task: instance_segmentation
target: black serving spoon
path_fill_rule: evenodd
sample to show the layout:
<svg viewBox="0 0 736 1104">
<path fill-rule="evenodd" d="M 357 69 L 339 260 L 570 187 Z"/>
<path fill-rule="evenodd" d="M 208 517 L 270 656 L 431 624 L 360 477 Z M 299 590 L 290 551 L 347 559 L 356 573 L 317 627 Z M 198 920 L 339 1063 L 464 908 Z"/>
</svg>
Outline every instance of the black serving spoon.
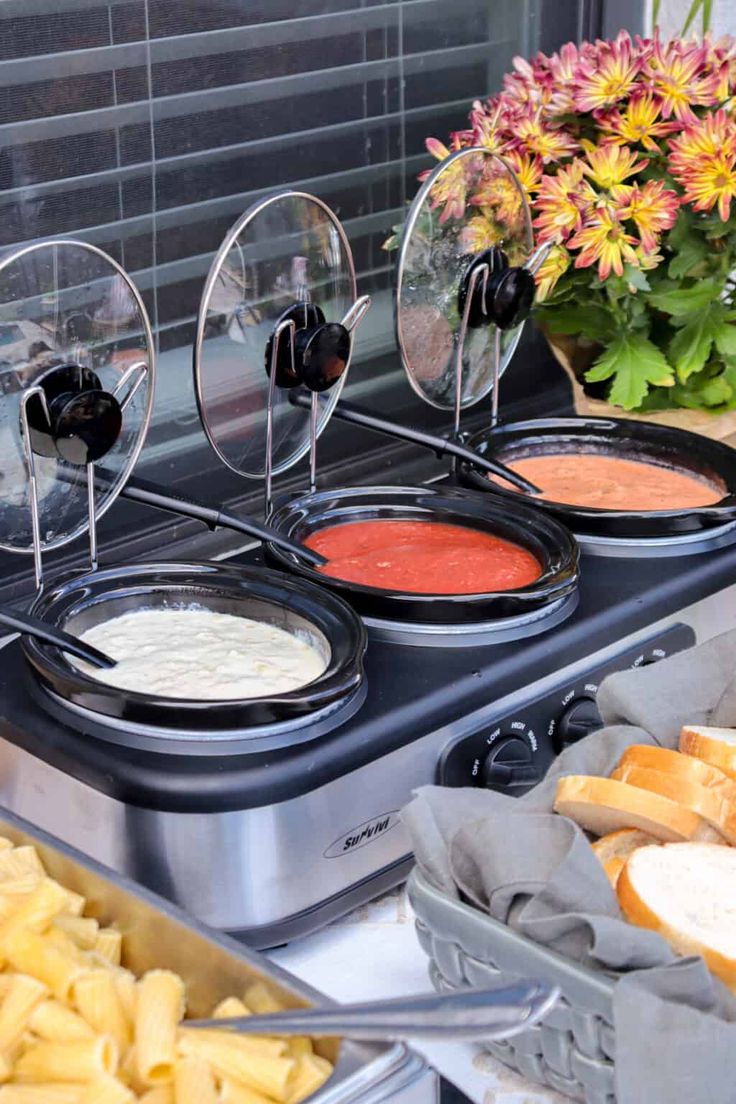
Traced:
<svg viewBox="0 0 736 1104">
<path fill-rule="evenodd" d="M 74 636 L 40 619 L 24 613 L 18 613 L 0 609 L 0 624 L 19 632 L 56 646 L 63 651 L 88 662 L 96 668 L 108 669 L 116 666 L 116 661 L 104 653 Z"/>
</svg>

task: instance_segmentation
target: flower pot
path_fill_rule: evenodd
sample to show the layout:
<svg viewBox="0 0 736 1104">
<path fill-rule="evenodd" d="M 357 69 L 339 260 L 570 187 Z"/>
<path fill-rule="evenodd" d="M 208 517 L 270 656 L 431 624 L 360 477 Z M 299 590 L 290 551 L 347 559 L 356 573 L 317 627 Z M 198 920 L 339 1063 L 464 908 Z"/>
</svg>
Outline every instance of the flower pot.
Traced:
<svg viewBox="0 0 736 1104">
<path fill-rule="evenodd" d="M 682 408 L 643 413 L 631 412 L 616 406 L 604 399 L 589 394 L 583 382 L 584 374 L 602 350 L 600 345 L 580 337 L 554 334 L 541 327 L 553 354 L 569 378 L 572 386 L 574 409 L 577 414 L 600 417 L 618 417 L 673 426 L 719 440 L 736 448 L 736 411 L 714 414 L 704 410 L 694 410 Z"/>
</svg>

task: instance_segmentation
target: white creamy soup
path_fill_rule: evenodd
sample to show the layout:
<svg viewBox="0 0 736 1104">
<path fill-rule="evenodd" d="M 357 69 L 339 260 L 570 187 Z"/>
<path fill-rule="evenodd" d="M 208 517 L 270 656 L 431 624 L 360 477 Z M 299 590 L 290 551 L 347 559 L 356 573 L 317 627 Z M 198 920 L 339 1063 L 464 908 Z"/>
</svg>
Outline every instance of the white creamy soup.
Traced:
<svg viewBox="0 0 736 1104">
<path fill-rule="evenodd" d="M 77 665 L 97 680 L 124 689 L 159 696 L 195 700 L 236 700 L 268 696 L 301 688 L 319 677 L 327 667 L 327 660 L 314 646 L 282 629 L 247 618 L 195 608 L 158 608 L 129 612 L 96 625 L 81 634 L 81 639 L 118 661 L 113 669 L 97 669 L 77 659 Z"/>
</svg>

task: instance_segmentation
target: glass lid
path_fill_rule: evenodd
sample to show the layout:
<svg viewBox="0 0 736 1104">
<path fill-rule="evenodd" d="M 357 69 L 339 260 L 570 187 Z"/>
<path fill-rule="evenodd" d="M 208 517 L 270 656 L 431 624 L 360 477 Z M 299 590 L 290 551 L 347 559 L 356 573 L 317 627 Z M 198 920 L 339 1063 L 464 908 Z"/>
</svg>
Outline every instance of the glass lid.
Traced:
<svg viewBox="0 0 736 1104">
<path fill-rule="evenodd" d="M 480 147 L 456 151 L 437 166 L 423 184 L 411 206 L 402 231 L 396 291 L 396 319 L 397 339 L 405 371 L 415 392 L 435 408 L 456 410 L 473 405 L 492 391 L 497 328 L 492 322 L 471 318 L 462 347 L 462 385 L 459 407 L 456 403 L 457 360 L 463 311 L 462 292 L 475 264 L 494 247 L 501 250 L 509 266 L 522 266 L 529 258 L 533 244 L 530 210 L 522 189 L 513 171 L 501 158 Z M 523 324 L 500 331 L 499 374 L 505 369 L 518 343 Z"/>
<path fill-rule="evenodd" d="M 274 388 L 272 426 L 266 416 L 270 365 L 274 339 L 283 360 L 289 342 L 273 337 L 280 325 L 293 321 L 298 328 L 343 321 L 356 300 L 356 280 L 350 247 L 341 223 L 325 204 L 306 193 L 284 192 L 257 203 L 246 212 L 226 236 L 209 271 L 200 306 L 194 352 L 195 387 L 202 424 L 215 451 L 227 466 L 246 477 L 262 480 L 266 474 L 267 437 L 272 434 L 272 473 L 285 472 L 307 453 L 310 441 L 310 407 L 294 403 L 295 391 L 310 397 L 315 393 L 291 380 L 283 381 L 279 370 Z M 334 386 L 317 394 L 316 436 L 323 430 L 344 385 L 344 373 Z"/>
<path fill-rule="evenodd" d="M 150 324 L 141 296 L 123 269 L 105 253 L 88 243 L 62 240 L 38 243 L 0 260 L 0 547 L 15 552 L 33 552 L 32 470 L 35 475 L 39 548 L 50 549 L 65 544 L 87 530 L 91 501 L 96 519 L 110 507 L 139 456 L 150 418 L 153 398 L 154 350 Z M 90 492 L 88 463 L 102 461 Z"/>
</svg>

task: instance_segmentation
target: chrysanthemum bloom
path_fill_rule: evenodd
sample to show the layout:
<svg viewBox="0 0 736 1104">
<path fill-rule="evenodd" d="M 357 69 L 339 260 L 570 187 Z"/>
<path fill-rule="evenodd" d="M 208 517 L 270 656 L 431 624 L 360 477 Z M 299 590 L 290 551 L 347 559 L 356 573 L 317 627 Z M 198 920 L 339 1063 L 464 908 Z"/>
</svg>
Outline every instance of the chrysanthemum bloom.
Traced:
<svg viewBox="0 0 736 1104">
<path fill-rule="evenodd" d="M 523 153 L 518 150 L 510 150 L 504 157 L 514 171 L 522 187 L 528 196 L 537 191 L 541 183 L 543 172 L 543 164 L 539 157 Z"/>
<path fill-rule="evenodd" d="M 676 221 L 680 202 L 676 193 L 665 187 L 664 181 L 651 180 L 642 185 L 618 185 L 611 190 L 611 197 L 617 205 L 618 216 L 622 219 L 631 219 L 636 225 L 644 252 L 650 254 L 656 250 L 660 233 L 673 227 Z"/>
<path fill-rule="evenodd" d="M 431 200 L 433 207 L 444 207 L 439 220 L 442 224 L 450 219 L 460 219 L 465 211 L 467 193 L 465 168 L 460 158 L 456 163 L 443 172 L 431 190 Z M 437 139 L 428 138 L 425 143 L 427 150 L 439 161 L 443 161 L 455 150 L 461 148 L 456 135 L 451 143 L 453 150 L 449 149 Z M 430 169 L 419 175 L 421 180 L 426 179 L 430 174 Z"/>
<path fill-rule="evenodd" d="M 493 246 L 501 244 L 504 235 L 501 229 L 488 212 L 483 212 L 468 219 L 462 230 L 460 238 L 462 248 L 473 254 L 480 253 Z"/>
<path fill-rule="evenodd" d="M 682 123 L 694 122 L 697 118 L 692 108 L 697 105 L 712 106 L 718 102 L 717 98 L 719 81 L 717 74 L 704 75 L 707 54 L 704 47 L 697 42 L 685 43 L 676 39 L 664 44 L 655 37 L 650 60 L 646 70 L 647 82 L 660 99 L 662 118 L 667 119 L 674 115 Z"/>
<path fill-rule="evenodd" d="M 628 95 L 633 88 L 640 70 L 640 60 L 633 47 L 630 37 L 622 31 L 613 42 L 597 42 L 595 57 L 581 60 L 575 75 L 574 105 L 579 112 L 587 112 L 613 105 Z"/>
<path fill-rule="evenodd" d="M 722 110 L 699 119 L 686 127 L 681 135 L 671 140 L 670 168 L 673 176 L 684 188 L 686 201 L 691 202 L 696 211 L 710 211 L 717 205 L 720 218 L 725 222 L 729 217 L 731 201 L 736 197 L 736 121 Z"/>
<path fill-rule="evenodd" d="M 587 220 L 583 228 L 568 242 L 569 248 L 581 250 L 575 261 L 575 268 L 589 267 L 598 262 L 598 274 L 601 281 L 606 280 L 612 269 L 617 276 L 622 276 L 625 262 L 636 266 L 637 256 L 635 251 L 636 239 L 625 231 L 623 225 L 606 210 L 600 210 Z"/>
<path fill-rule="evenodd" d="M 703 159 L 723 154 L 729 155 L 736 151 L 736 124 L 726 111 L 722 109 L 707 114 L 680 130 L 679 134 L 670 140 L 669 146 L 670 152 L 669 164 L 673 172 L 685 172 L 692 166 Z"/>
<path fill-rule="evenodd" d="M 517 148 L 540 157 L 544 163 L 559 161 L 579 150 L 579 145 L 574 136 L 560 126 L 552 126 L 543 122 L 540 112 L 533 116 L 521 117 L 515 121 L 513 135 L 509 141 L 510 148 Z"/>
<path fill-rule="evenodd" d="M 652 93 L 643 89 L 635 90 L 628 102 L 622 110 L 614 109 L 597 118 L 603 131 L 614 144 L 624 145 L 629 143 L 642 145 L 651 152 L 660 152 L 656 139 L 666 136 L 679 129 L 679 124 L 674 121 L 665 121 L 661 119 L 661 103 Z"/>
<path fill-rule="evenodd" d="M 555 176 L 549 175 L 543 176 L 533 208 L 537 214 L 534 223 L 540 241 L 550 241 L 562 242 L 572 233 L 581 227 L 584 215 L 593 206 L 597 195 L 584 178 L 582 162 L 577 159 L 569 165 L 559 170 Z"/>
<path fill-rule="evenodd" d="M 643 170 L 648 164 L 647 160 L 637 160 L 638 154 L 626 147 L 610 142 L 605 142 L 598 147 L 587 141 L 584 141 L 586 163 L 583 168 L 583 172 L 602 188 L 609 189 L 623 182 L 631 176 Z"/>
<path fill-rule="evenodd" d="M 566 248 L 562 245 L 555 244 L 550 250 L 535 276 L 537 287 L 537 302 L 544 301 L 570 266 L 571 258 Z"/>
</svg>

